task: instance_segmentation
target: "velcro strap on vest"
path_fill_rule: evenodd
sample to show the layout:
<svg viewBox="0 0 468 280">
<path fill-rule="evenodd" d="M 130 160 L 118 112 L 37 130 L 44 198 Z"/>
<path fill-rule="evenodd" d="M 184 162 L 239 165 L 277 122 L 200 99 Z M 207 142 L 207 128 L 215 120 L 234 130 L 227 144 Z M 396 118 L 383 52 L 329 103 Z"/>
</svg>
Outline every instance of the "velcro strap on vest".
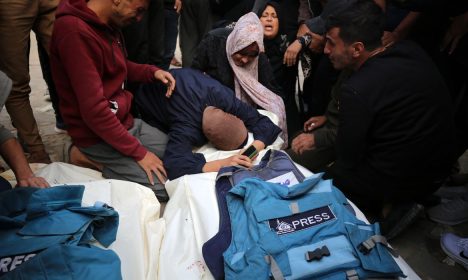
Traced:
<svg viewBox="0 0 468 280">
<path fill-rule="evenodd" d="M 359 280 L 359 276 L 356 270 L 353 269 L 351 270 L 346 271 L 346 276 L 347 278 L 345 279 L 350 280 Z"/>
<path fill-rule="evenodd" d="M 271 255 L 267 255 L 263 258 L 265 258 L 266 264 L 267 262 L 270 266 L 271 273 L 274 280 L 284 280 L 284 277 L 282 273 L 280 268 L 277 263 Z"/>
<path fill-rule="evenodd" d="M 358 250 L 365 255 L 369 254 L 371 250 L 375 247 L 377 243 L 379 243 L 385 246 L 394 257 L 398 257 L 400 255 L 394 249 L 390 247 L 385 237 L 381 235 L 374 235 L 370 237 L 370 238 L 363 242 L 358 246 Z"/>
<path fill-rule="evenodd" d="M 325 256 L 330 256 L 330 252 L 327 246 L 323 246 L 323 247 L 315 249 L 314 251 L 309 251 L 305 253 L 305 258 L 307 262 L 311 262 L 311 261 L 323 259 L 321 258 Z"/>
</svg>

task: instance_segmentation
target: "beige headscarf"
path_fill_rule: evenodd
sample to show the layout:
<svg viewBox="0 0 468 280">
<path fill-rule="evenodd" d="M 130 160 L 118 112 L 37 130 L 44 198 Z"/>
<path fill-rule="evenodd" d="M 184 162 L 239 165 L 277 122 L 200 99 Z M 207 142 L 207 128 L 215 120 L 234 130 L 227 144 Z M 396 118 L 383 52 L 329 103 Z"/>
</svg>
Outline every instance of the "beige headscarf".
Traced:
<svg viewBox="0 0 468 280">
<path fill-rule="evenodd" d="M 255 13 L 250 12 L 239 19 L 230 35 L 228 36 L 226 46 L 227 57 L 230 65 L 233 70 L 234 74 L 235 89 L 236 97 L 244 102 L 257 105 L 268 111 L 275 113 L 279 119 L 279 126 L 283 131 L 282 136 L 286 146 L 288 141 L 286 122 L 285 106 L 282 98 L 263 86 L 258 80 L 258 55 L 252 63 L 241 67 L 236 65 L 232 59 L 232 55 L 255 42 L 258 44 L 260 52 L 264 52 L 263 37 L 263 28 L 259 19 Z"/>
</svg>

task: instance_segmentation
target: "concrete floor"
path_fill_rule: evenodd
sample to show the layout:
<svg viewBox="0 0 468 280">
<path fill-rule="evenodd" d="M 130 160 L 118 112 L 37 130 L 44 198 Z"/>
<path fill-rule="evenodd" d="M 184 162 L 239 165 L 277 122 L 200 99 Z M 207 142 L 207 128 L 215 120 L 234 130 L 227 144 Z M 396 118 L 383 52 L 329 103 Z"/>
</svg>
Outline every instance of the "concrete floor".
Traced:
<svg viewBox="0 0 468 280">
<path fill-rule="evenodd" d="M 442 232 L 453 232 L 463 236 L 468 236 L 468 223 L 463 224 L 451 227 L 439 225 L 423 216 L 414 224 L 401 235 L 391 242 L 392 246 L 396 248 L 407 262 L 422 279 L 447 280 L 468 280 L 468 272 L 458 265 L 450 265 L 445 262 L 446 257 L 440 248 L 439 239 Z M 44 143 L 53 161 L 62 161 L 64 140 L 68 137 L 64 134 L 56 134 L 54 130 L 55 121 L 51 103 L 45 100 L 44 95 L 46 91 L 46 85 L 43 81 L 36 49 L 35 38 L 32 36 L 32 42 L 30 62 L 31 84 L 32 90 L 31 97 L 31 101 Z M 6 110 L 2 110 L 0 114 L 0 122 L 13 130 Z M 468 173 L 468 152 L 460 160 L 462 170 Z"/>
</svg>

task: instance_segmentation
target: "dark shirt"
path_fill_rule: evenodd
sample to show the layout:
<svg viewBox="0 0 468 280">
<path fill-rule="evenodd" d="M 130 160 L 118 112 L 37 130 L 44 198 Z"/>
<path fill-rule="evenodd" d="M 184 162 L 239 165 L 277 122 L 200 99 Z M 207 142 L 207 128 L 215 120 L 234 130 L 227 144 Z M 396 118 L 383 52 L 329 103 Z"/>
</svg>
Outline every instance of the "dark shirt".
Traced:
<svg viewBox="0 0 468 280">
<path fill-rule="evenodd" d="M 339 125 L 337 139 L 337 160 L 333 168 L 335 183 L 339 187 L 342 181 L 346 181 L 351 174 L 372 188 L 385 188 L 396 191 L 407 191 L 415 188 L 422 190 L 435 181 L 441 180 L 447 176 L 454 160 L 454 128 L 449 95 L 448 91 L 441 76 L 432 61 L 416 44 L 408 42 L 400 42 L 385 51 L 367 60 L 344 84 L 340 93 L 339 116 Z"/>
<path fill-rule="evenodd" d="M 158 83 L 150 84 L 142 86 L 140 91 L 135 97 L 138 108 L 144 121 L 168 134 L 169 139 L 163 160 L 169 179 L 174 179 L 183 175 L 201 173 L 206 161 L 202 154 L 192 152 L 193 147 L 202 146 L 208 142 L 202 131 L 202 118 L 204 109 L 208 106 L 214 106 L 234 115 L 243 121 L 248 130 L 253 133 L 254 139 L 262 141 L 266 145 L 272 144 L 281 130 L 265 116 L 259 114 L 257 110 L 237 99 L 232 91 L 215 80 L 197 70 L 189 69 L 179 69 L 170 71 L 176 80 L 176 89 L 170 99 L 165 97 L 166 88 Z"/>
</svg>

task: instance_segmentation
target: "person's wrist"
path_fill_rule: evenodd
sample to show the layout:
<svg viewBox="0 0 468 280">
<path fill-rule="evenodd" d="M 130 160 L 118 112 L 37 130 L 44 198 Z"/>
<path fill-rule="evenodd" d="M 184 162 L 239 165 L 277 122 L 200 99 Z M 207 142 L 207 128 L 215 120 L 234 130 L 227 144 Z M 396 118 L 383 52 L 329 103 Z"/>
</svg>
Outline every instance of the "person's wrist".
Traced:
<svg viewBox="0 0 468 280">
<path fill-rule="evenodd" d="M 312 36 L 310 34 L 306 34 L 304 35 L 297 38 L 297 39 L 303 49 L 307 47 L 312 41 Z"/>
<path fill-rule="evenodd" d="M 300 43 L 302 49 L 304 49 L 306 47 L 306 43 L 304 38 L 301 36 L 302 37 L 298 37 L 296 40 Z"/>
</svg>

